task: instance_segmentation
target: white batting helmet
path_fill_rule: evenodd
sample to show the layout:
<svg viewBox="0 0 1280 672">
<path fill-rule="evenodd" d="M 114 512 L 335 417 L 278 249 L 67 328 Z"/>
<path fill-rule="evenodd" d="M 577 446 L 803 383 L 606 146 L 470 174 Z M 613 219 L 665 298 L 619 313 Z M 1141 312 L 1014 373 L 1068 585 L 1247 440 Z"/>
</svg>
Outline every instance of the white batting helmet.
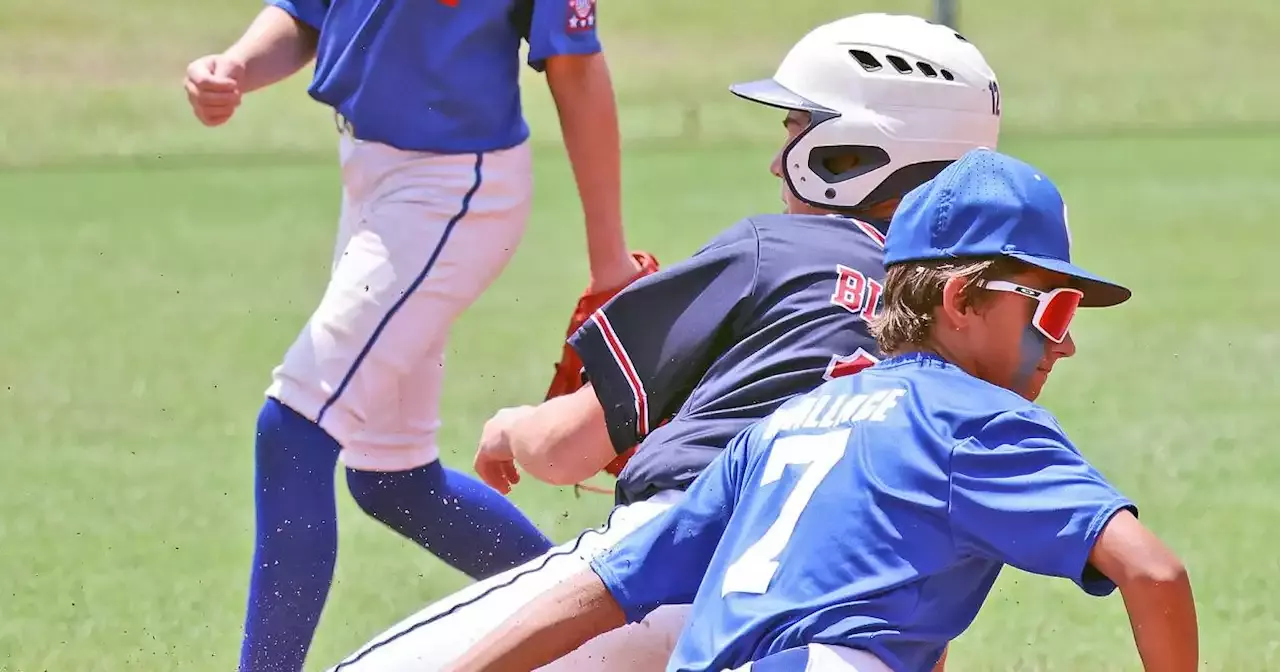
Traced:
<svg viewBox="0 0 1280 672">
<path fill-rule="evenodd" d="M 997 77 L 977 48 L 952 29 L 915 16 L 868 13 L 844 18 L 818 27 L 807 34 L 788 53 L 771 79 L 733 85 L 729 90 L 743 98 L 778 108 L 810 112 L 811 124 L 784 149 L 781 159 L 786 186 L 800 199 L 822 208 L 855 210 L 904 194 L 926 181 L 972 148 L 996 148 L 1000 119 L 1000 101 Z M 827 167 L 829 158 L 850 155 L 858 158 L 857 165 L 837 174 Z"/>
</svg>

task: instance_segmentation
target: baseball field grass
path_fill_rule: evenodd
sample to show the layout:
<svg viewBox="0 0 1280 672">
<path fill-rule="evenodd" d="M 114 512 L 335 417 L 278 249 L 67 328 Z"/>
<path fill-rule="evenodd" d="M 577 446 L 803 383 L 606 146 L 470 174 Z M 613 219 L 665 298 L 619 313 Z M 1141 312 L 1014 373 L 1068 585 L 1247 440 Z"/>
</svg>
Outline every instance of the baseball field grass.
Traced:
<svg viewBox="0 0 1280 672">
<path fill-rule="evenodd" d="M 190 117 L 179 83 L 186 61 L 232 41 L 259 6 L 251 0 L 206 3 L 3 0 L 0 17 L 0 443 L 0 671 L 232 670 L 252 549 L 252 427 L 271 370 L 322 293 L 339 205 L 333 119 L 305 96 L 306 73 L 251 98 L 228 127 L 205 130 Z M 1204 670 L 1280 670 L 1280 450 L 1275 444 L 1280 291 L 1268 272 L 1280 239 L 1280 88 L 1275 77 L 1280 6 L 1272 0 L 961 1 L 960 29 L 983 49 L 1001 77 L 1006 129 L 1000 148 L 1041 166 L 1068 197 L 1078 260 L 1133 287 L 1135 299 L 1118 309 L 1083 312 L 1074 331 L 1080 353 L 1058 367 L 1042 399 L 1099 468 L 1140 505 L 1142 518 L 1188 562 L 1198 602 Z M 782 132 L 777 113 L 736 100 L 725 89 L 732 81 L 769 75 L 789 44 L 817 23 L 866 9 L 929 14 L 929 2 L 602 0 L 599 12 L 624 119 L 628 241 L 670 262 L 744 215 L 779 209 L 778 185 L 766 168 Z M 564 321 L 586 279 L 580 212 L 545 86 L 530 75 L 526 97 L 538 149 L 535 215 L 522 248 L 495 287 L 457 325 L 449 352 L 442 439 L 445 462 L 467 469 L 481 425 L 498 407 L 540 400 L 558 352 Z M 955 643 L 950 670 L 1139 670 L 1120 596 L 1088 598 L 1068 583 L 1008 570 L 973 627 Z M 321 670 L 415 608 L 465 584 L 463 577 L 362 515 L 342 489 L 338 575 L 308 668 Z M 557 542 L 603 520 L 611 498 L 525 482 L 511 497 Z"/>
</svg>

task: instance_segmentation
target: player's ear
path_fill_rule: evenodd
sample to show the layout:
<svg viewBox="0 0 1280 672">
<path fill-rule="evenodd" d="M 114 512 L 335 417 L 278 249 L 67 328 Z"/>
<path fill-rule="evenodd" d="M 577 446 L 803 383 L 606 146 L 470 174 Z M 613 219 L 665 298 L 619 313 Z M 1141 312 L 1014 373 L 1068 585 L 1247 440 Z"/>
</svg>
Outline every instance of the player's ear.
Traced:
<svg viewBox="0 0 1280 672">
<path fill-rule="evenodd" d="M 961 329 L 976 315 L 968 288 L 969 282 L 968 278 L 957 276 L 952 276 L 945 281 L 942 287 L 941 296 L 940 317 L 943 328 L 949 329 Z"/>
</svg>

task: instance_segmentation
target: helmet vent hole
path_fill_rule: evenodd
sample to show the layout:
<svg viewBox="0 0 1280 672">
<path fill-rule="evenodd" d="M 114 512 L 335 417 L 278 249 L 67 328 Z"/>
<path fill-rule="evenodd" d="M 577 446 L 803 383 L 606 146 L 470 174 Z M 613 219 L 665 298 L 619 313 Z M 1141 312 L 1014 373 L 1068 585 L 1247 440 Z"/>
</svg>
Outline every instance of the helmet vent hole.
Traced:
<svg viewBox="0 0 1280 672">
<path fill-rule="evenodd" d="M 940 71 L 943 78 L 948 81 L 954 81 L 954 76 L 947 70 L 944 69 Z"/>
<path fill-rule="evenodd" d="M 927 77 L 931 78 L 935 78 L 938 76 L 936 71 L 930 64 L 923 62 L 917 62 L 916 65 L 919 70 Z"/>
<path fill-rule="evenodd" d="M 869 72 L 880 70 L 883 66 L 873 55 L 866 51 L 860 50 L 851 50 L 849 53 L 855 58 L 863 69 Z"/>
<path fill-rule="evenodd" d="M 913 71 L 909 63 L 904 59 L 895 55 L 890 55 L 886 58 L 894 67 L 899 72 L 903 74 L 909 74 Z"/>
<path fill-rule="evenodd" d="M 958 40 L 964 42 L 968 42 L 968 40 L 960 34 L 957 32 L 953 34 Z"/>
</svg>

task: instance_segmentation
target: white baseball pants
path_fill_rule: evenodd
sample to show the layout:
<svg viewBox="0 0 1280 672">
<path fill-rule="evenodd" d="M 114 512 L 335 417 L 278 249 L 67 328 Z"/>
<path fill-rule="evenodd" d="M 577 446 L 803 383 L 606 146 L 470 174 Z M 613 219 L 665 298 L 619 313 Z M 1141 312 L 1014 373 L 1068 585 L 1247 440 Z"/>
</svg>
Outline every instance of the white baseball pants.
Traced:
<svg viewBox="0 0 1280 672">
<path fill-rule="evenodd" d="M 527 144 L 490 153 L 451 155 L 404 151 L 380 143 L 356 140 L 344 132 L 339 145 L 343 191 L 341 218 L 329 283 L 316 309 L 274 372 L 266 393 L 318 424 L 342 445 L 341 460 L 349 467 L 371 471 L 411 470 L 438 458 L 436 438 L 447 336 L 453 321 L 488 288 L 510 261 L 526 229 L 532 193 L 531 155 Z"/>
<path fill-rule="evenodd" d="M 454 661 L 528 603 L 576 573 L 588 568 L 591 559 L 618 543 L 624 537 L 683 498 L 684 492 L 668 492 L 646 501 L 615 508 L 603 527 L 586 531 L 574 539 L 525 564 L 469 586 L 394 625 L 329 671 L 334 672 L 434 672 Z M 672 605 L 659 608 L 642 621 L 599 636 L 557 662 L 541 668 L 539 672 L 651 672 L 664 669 L 685 622 L 689 605 Z"/>
</svg>

